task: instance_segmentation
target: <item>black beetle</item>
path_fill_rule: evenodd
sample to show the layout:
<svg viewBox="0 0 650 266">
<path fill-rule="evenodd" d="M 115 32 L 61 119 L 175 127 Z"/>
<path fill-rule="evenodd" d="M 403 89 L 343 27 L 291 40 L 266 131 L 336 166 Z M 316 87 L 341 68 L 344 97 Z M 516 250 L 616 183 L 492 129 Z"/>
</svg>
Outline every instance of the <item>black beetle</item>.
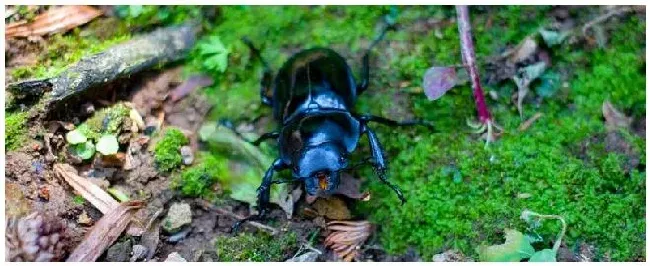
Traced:
<svg viewBox="0 0 650 266">
<path fill-rule="evenodd" d="M 360 115 L 353 112 L 357 97 L 367 89 L 369 84 L 369 53 L 391 27 L 386 26 L 365 52 L 363 57 L 362 80 L 357 84 L 350 68 L 342 56 L 329 48 L 315 48 L 304 50 L 294 55 L 283 65 L 274 78 L 270 69 L 258 50 L 246 37 L 242 39 L 251 50 L 252 56 L 260 60 L 264 68 L 260 92 L 262 104 L 272 106 L 274 118 L 281 124 L 278 131 L 266 133 L 252 143 L 256 146 L 268 139 L 277 139 L 280 155 L 267 170 L 257 191 L 259 214 L 244 219 L 232 226 L 235 231 L 242 222 L 262 217 L 267 213 L 270 196 L 270 185 L 288 181 L 272 180 L 273 172 L 292 169 L 293 181 L 304 181 L 306 191 L 310 196 L 321 192 L 329 194 L 338 188 L 340 172 L 349 168 L 348 155 L 355 150 L 362 134 L 367 134 L 372 156 L 372 164 L 379 179 L 391 188 L 404 204 L 405 199 L 399 188 L 388 181 L 386 175 L 386 161 L 376 134 L 368 127 L 368 122 L 377 122 L 392 126 L 427 124 L 420 121 L 410 121 L 400 122 L 372 115 Z M 272 97 L 267 95 L 269 88 L 273 93 Z"/>
</svg>

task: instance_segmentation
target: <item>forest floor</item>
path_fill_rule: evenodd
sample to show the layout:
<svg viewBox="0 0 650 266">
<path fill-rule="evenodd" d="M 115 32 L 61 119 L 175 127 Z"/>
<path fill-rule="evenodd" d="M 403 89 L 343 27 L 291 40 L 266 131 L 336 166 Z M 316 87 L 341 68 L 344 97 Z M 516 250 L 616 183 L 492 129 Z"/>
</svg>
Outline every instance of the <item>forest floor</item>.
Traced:
<svg viewBox="0 0 650 266">
<path fill-rule="evenodd" d="M 461 65 L 460 47 L 454 7 L 340 7 L 330 6 L 308 7 L 172 7 L 126 7 L 101 7 L 103 15 L 66 33 L 5 40 L 6 83 L 54 76 L 76 61 L 159 27 L 191 21 L 201 28 L 197 44 L 185 59 L 106 84 L 43 118 L 23 106 L 5 107 L 5 209 L 7 216 L 22 217 L 36 210 L 61 219 L 66 225 L 66 252 L 71 252 L 104 214 L 62 179 L 54 164 L 71 164 L 77 175 L 108 191 L 120 201 L 141 200 L 147 204 L 135 213 L 132 225 L 100 256 L 99 261 L 165 260 L 178 255 L 188 261 L 282 261 L 299 257 L 303 260 L 334 261 L 347 258 L 359 261 L 485 261 L 488 246 L 503 243 L 506 232 L 522 232 L 535 250 L 550 249 L 562 227 L 558 221 L 521 219 L 525 210 L 562 217 L 568 227 L 557 252 L 557 261 L 646 261 L 646 163 L 645 144 L 646 96 L 646 10 L 633 7 L 470 6 L 476 53 L 490 111 L 499 127 L 493 133 L 496 139 L 485 146 L 486 131 L 475 132 L 476 111 L 469 83 L 462 83 L 435 101 L 426 99 L 423 78 L 429 67 Z M 388 178 L 402 189 L 408 201 L 402 206 L 392 191 L 375 177 L 370 166 L 357 167 L 344 176 L 344 189 L 336 196 L 315 199 L 304 195 L 301 183 L 276 185 L 271 195 L 274 206 L 269 218 L 257 224 L 246 223 L 238 235 L 230 233 L 233 222 L 250 215 L 265 164 L 277 155 L 277 145 L 269 141 L 256 148 L 243 142 L 276 128 L 271 109 L 262 105 L 258 97 L 263 68 L 240 39 L 245 36 L 258 46 L 273 71 L 300 49 L 326 45 L 341 54 L 359 77 L 362 53 L 379 32 L 385 18 L 396 21 L 396 26 L 372 52 L 370 88 L 360 96 L 355 111 L 384 116 L 395 120 L 422 119 L 433 122 L 435 133 L 424 127 L 390 128 L 378 124 L 375 128 L 389 162 Z M 116 121 L 119 152 L 114 156 L 93 155 L 87 160 L 74 153 L 68 132 L 99 122 L 105 126 Z M 7 7 L 17 12 L 4 20 L 9 23 L 35 17 L 49 8 Z M 364 137 L 351 161 L 360 161 L 370 153 Z M 337 235 L 331 221 L 355 221 Z M 362 236 L 352 245 L 341 245 L 358 229 Z M 524 86 L 516 84 L 524 77 L 532 81 Z M 333 253 L 331 245 L 343 248 Z"/>
</svg>

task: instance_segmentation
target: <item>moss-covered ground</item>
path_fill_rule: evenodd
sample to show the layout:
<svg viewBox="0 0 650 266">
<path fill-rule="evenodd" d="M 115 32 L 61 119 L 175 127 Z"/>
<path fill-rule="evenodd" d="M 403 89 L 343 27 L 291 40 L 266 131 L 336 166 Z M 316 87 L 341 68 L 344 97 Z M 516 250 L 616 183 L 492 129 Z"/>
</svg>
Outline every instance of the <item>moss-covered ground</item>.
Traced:
<svg viewBox="0 0 650 266">
<path fill-rule="evenodd" d="M 259 46 L 272 68 L 276 69 L 296 50 L 317 46 L 330 46 L 348 58 L 353 69 L 359 69 L 361 52 L 377 33 L 381 16 L 396 12 L 401 29 L 386 36 L 386 40 L 373 54 L 372 82 L 369 91 L 360 97 L 357 111 L 403 119 L 412 116 L 433 121 L 438 131 L 433 133 L 421 128 L 395 129 L 379 126 L 375 127 L 391 163 L 390 178 L 402 188 L 409 200 L 401 207 L 394 194 L 374 177 L 370 168 L 361 169 L 360 175 L 365 177 L 374 198 L 357 209 L 358 213 L 381 225 L 379 232 L 380 243 L 391 253 L 400 253 L 413 246 L 427 261 L 435 253 L 454 248 L 474 257 L 479 244 L 499 243 L 505 228 L 526 229 L 519 216 L 524 209 L 564 216 L 569 225 L 566 242 L 570 249 L 582 243 L 594 244 L 601 256 L 610 256 L 615 260 L 632 260 L 645 256 L 645 139 L 633 134 L 627 134 L 636 151 L 641 154 L 641 166 L 625 174 L 622 166 L 626 155 L 606 152 L 604 143 L 592 145 L 584 155 L 577 151 L 582 143 L 593 137 L 606 134 L 601 109 L 603 101 L 609 99 L 618 108 L 638 119 L 645 119 L 644 37 L 645 21 L 635 17 L 616 20 L 607 47 L 603 49 L 564 45 L 551 51 L 553 65 L 548 72 L 560 74 L 563 85 L 554 95 L 536 103 L 524 103 L 524 118 L 539 112 L 545 114 L 524 133 L 517 130 L 522 121 L 510 97 L 516 87 L 507 83 L 487 88 L 500 93 L 497 100 L 488 100 L 497 122 L 506 129 L 501 138 L 487 149 L 465 124 L 476 115 L 469 86 L 455 88 L 439 100 L 432 102 L 418 92 L 424 71 L 432 65 L 451 65 L 461 62 L 456 24 L 448 20 L 456 15 L 452 7 L 266 7 L 229 7 L 221 10 L 219 22 L 207 35 L 218 37 L 230 51 L 227 70 L 223 73 L 212 73 L 218 82 L 207 93 L 217 104 L 212 115 L 216 119 L 226 118 L 237 122 L 253 120 L 260 115 L 270 116 L 271 110 L 260 106 L 258 95 L 261 66 L 252 60 L 247 49 L 238 39 L 246 35 Z M 479 61 L 498 54 L 548 23 L 549 7 L 496 7 L 473 9 L 474 33 Z M 550 223 L 537 231 L 550 241 L 560 228 Z M 439 20 L 438 26 L 421 28 L 429 20 Z M 363 143 L 357 153 L 368 153 L 367 144 Z"/>
<path fill-rule="evenodd" d="M 544 97 L 533 89 L 523 107 L 523 117 L 528 118 L 539 112 L 544 114 L 526 132 L 517 130 L 522 120 L 510 97 L 517 90 L 511 81 L 485 88 L 498 93 L 496 98 L 488 98 L 488 105 L 504 133 L 487 149 L 465 122 L 476 114 L 470 88 L 466 85 L 455 88 L 436 101 L 428 101 L 422 92 L 422 76 L 428 67 L 460 64 L 460 52 L 454 7 L 261 7 L 229 6 L 209 16 L 192 8 L 179 7 L 167 10 L 166 16 L 147 9 L 122 10 L 123 27 L 151 27 L 150 23 L 167 24 L 201 17 L 203 43 L 214 42 L 215 35 L 228 50 L 226 72 L 212 71 L 199 47 L 185 63 L 186 73 L 201 72 L 212 76 L 216 82 L 204 92 L 215 105 L 208 120 L 228 119 L 235 123 L 250 122 L 261 116 L 271 117 L 271 110 L 259 103 L 259 82 L 262 70 L 240 39 L 246 36 L 260 47 L 263 55 L 273 69 L 278 69 L 285 60 L 300 49 L 318 46 L 331 47 L 346 57 L 354 72 L 359 73 L 362 52 L 378 32 L 383 15 L 396 14 L 399 30 L 387 34 L 385 39 L 372 54 L 372 78 L 369 90 L 360 97 L 356 110 L 401 120 L 415 117 L 432 121 L 437 129 L 435 133 L 422 128 L 390 128 L 379 125 L 375 127 L 390 163 L 389 178 L 401 188 L 409 201 L 401 207 L 394 193 L 375 178 L 370 167 L 357 170 L 372 194 L 372 201 L 357 204 L 356 213 L 380 225 L 377 231 L 379 242 L 389 253 L 400 254 L 412 246 L 427 261 L 436 253 L 449 249 L 457 249 L 476 259 L 478 245 L 502 242 L 504 228 L 527 229 L 519 216 L 524 209 L 563 216 L 569 224 L 565 244 L 572 250 L 584 243 L 596 246 L 599 259 L 607 257 L 617 261 L 645 260 L 645 138 L 626 130 L 619 132 L 639 157 L 639 165 L 631 170 L 624 167 L 630 155 L 608 151 L 603 138 L 607 133 L 600 108 L 606 99 L 635 120 L 645 119 L 645 18 L 630 14 L 605 21 L 607 42 L 604 48 L 583 44 L 564 44 L 550 50 L 552 65 L 546 72 L 560 77 L 554 92 Z M 478 60 L 483 61 L 502 52 L 549 23 L 550 7 L 503 7 L 475 7 L 471 9 Z M 36 67 L 14 69 L 11 74 L 14 79 L 49 76 L 84 55 L 131 36 L 118 26 L 113 33 L 84 37 L 80 32 L 54 37 L 60 47 L 52 46 L 42 56 L 43 61 Z M 194 167 L 179 178 L 184 194 L 197 196 L 208 192 L 215 179 L 204 177 L 205 170 Z M 6 115 L 5 143 L 9 149 L 20 141 L 24 116 L 15 113 Z M 275 250 L 261 257 L 254 253 L 230 254 L 227 249 L 219 254 L 228 260 L 268 260 L 281 258 Z M 241 247 L 263 246 L 249 235 L 218 241 Z M 596 7 L 570 11 L 580 24 L 598 15 Z M 549 243 L 559 230 L 559 225 L 547 223 L 536 231 Z M 369 152 L 364 137 L 354 158 L 361 159 Z M 215 163 L 222 166 L 223 157 L 215 157 Z M 62 52 L 70 46 L 74 52 Z M 263 131 L 276 126 L 270 123 Z M 174 152 L 173 162 L 180 161 Z M 81 48 L 69 44 L 82 43 Z"/>
</svg>

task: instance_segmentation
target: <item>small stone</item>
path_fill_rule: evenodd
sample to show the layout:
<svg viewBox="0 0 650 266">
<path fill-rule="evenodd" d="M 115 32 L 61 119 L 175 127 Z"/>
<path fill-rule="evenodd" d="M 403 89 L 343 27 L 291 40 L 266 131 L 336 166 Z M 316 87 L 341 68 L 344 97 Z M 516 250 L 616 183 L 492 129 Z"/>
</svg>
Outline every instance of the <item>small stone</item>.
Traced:
<svg viewBox="0 0 650 266">
<path fill-rule="evenodd" d="M 106 259 L 107 261 L 118 262 L 125 262 L 129 261 L 129 256 L 131 253 L 132 248 L 130 240 L 125 240 L 127 241 L 117 243 L 110 247 L 107 252 Z"/>
<path fill-rule="evenodd" d="M 319 253 L 314 251 L 310 251 L 300 256 L 287 260 L 286 262 L 315 262 L 319 255 Z"/>
<path fill-rule="evenodd" d="M 141 260 L 145 258 L 148 252 L 148 248 L 143 245 L 134 245 L 132 249 L 132 256 L 130 260 L 130 262 L 133 262 Z"/>
<path fill-rule="evenodd" d="M 182 155 L 182 160 L 183 164 L 187 165 L 191 165 L 194 159 L 194 156 L 192 150 L 190 146 L 182 146 L 180 149 L 181 157 Z"/>
<path fill-rule="evenodd" d="M 86 211 L 85 210 L 78 216 L 77 221 L 78 223 L 84 225 L 90 225 L 94 222 L 93 221 L 88 215 Z"/>
<path fill-rule="evenodd" d="M 175 252 L 169 254 L 167 258 L 166 257 L 165 262 L 187 262 L 179 253 Z"/>
<path fill-rule="evenodd" d="M 183 226 L 191 223 L 192 219 L 192 214 L 190 205 L 186 203 L 173 203 L 170 208 L 164 221 L 162 226 L 165 231 L 172 234 L 178 232 Z"/>
</svg>

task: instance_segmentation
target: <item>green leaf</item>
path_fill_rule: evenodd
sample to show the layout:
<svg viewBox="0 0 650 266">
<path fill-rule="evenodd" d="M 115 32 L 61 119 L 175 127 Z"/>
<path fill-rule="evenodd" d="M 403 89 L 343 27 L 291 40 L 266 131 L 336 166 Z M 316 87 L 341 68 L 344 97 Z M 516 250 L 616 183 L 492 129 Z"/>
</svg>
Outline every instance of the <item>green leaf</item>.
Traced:
<svg viewBox="0 0 650 266">
<path fill-rule="evenodd" d="M 275 159 L 265 154 L 258 148 L 249 143 L 238 136 L 230 129 L 213 122 L 204 124 L 199 131 L 199 138 L 203 141 L 207 143 L 209 148 L 221 154 L 229 154 L 228 160 L 229 170 L 218 176 L 219 182 L 226 190 L 230 191 L 230 197 L 236 200 L 249 203 L 251 207 L 257 206 L 257 189 L 261 183 L 265 172 Z M 271 188 L 270 202 L 277 204 L 284 210 L 289 218 L 293 213 L 293 202 L 289 187 L 285 184 L 274 184 Z"/>
<path fill-rule="evenodd" d="M 106 191 L 119 201 L 121 202 L 125 202 L 129 201 L 129 196 L 127 195 L 123 192 L 115 188 L 110 188 Z"/>
<path fill-rule="evenodd" d="M 79 157 L 85 160 L 92 158 L 95 153 L 95 147 L 92 142 L 88 141 L 83 143 L 72 145 L 70 147 L 70 152 L 74 155 Z"/>
<path fill-rule="evenodd" d="M 569 31 L 561 32 L 554 31 L 542 29 L 539 32 L 543 39 L 546 44 L 550 47 L 557 45 L 563 42 L 564 39 L 568 36 L 569 36 Z"/>
<path fill-rule="evenodd" d="M 66 133 L 66 141 L 71 144 L 75 145 L 76 144 L 85 143 L 87 140 L 87 138 L 80 130 L 76 129 Z"/>
<path fill-rule="evenodd" d="M 518 262 L 533 255 L 535 251 L 528 241 L 521 232 L 511 229 L 505 229 L 505 243 L 500 245 L 484 246 L 485 245 L 479 247 L 479 258 L 481 261 L 494 262 Z"/>
<path fill-rule="evenodd" d="M 227 69 L 228 63 L 228 59 L 229 51 L 223 44 L 218 36 L 210 36 L 200 42 L 197 46 L 198 52 L 203 58 L 203 62 L 202 64 L 207 70 L 223 72 Z"/>
<path fill-rule="evenodd" d="M 117 153 L 119 149 L 119 144 L 115 135 L 103 135 L 98 141 L 96 147 L 97 151 L 104 155 L 112 155 Z"/>
<path fill-rule="evenodd" d="M 556 256 L 556 252 L 551 249 L 543 249 L 543 250 L 536 252 L 530 257 L 529 262 L 557 262 Z"/>
</svg>

